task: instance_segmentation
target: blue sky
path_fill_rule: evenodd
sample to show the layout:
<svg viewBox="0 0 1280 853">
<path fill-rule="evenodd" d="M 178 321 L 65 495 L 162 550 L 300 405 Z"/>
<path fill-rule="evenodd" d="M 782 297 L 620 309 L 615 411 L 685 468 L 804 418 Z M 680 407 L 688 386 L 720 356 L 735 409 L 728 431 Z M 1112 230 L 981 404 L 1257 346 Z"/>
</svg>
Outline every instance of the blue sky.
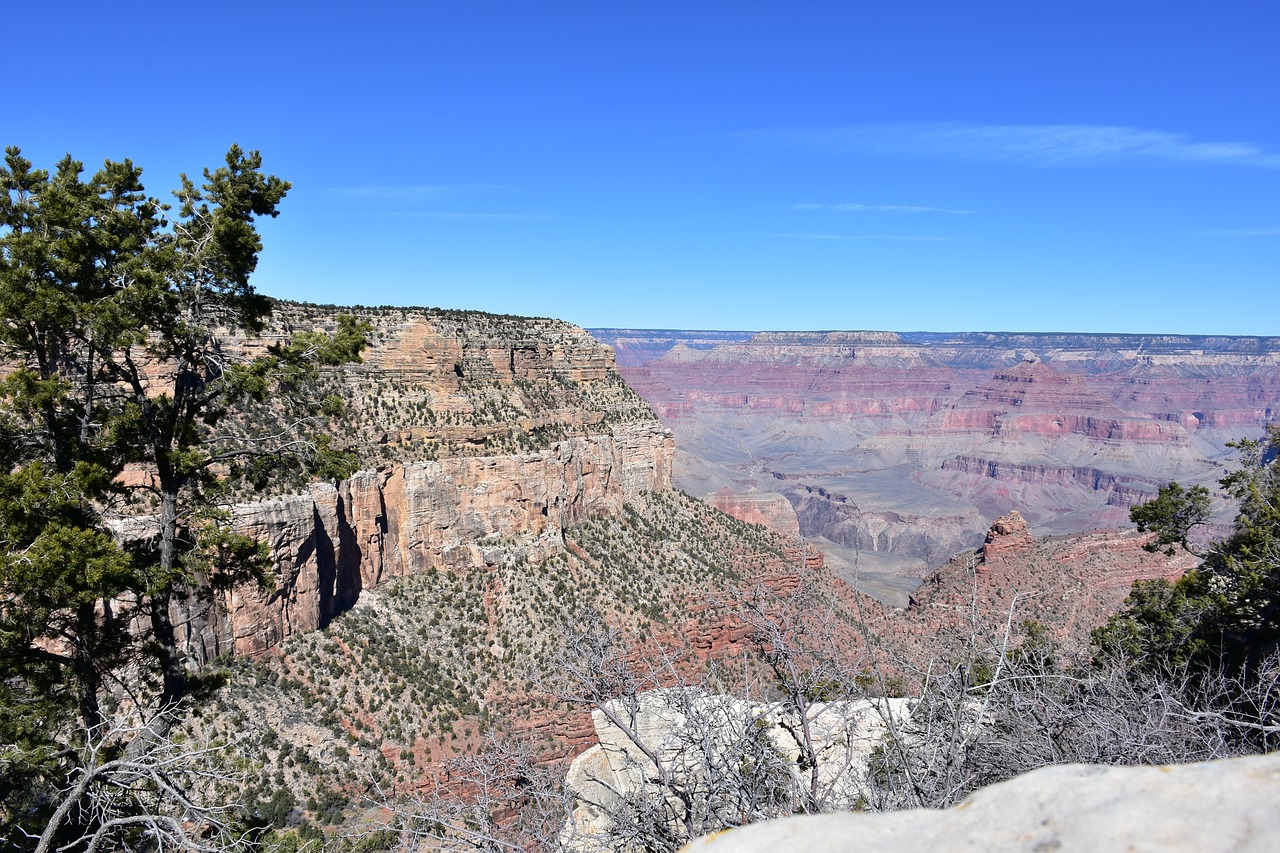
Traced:
<svg viewBox="0 0 1280 853">
<path fill-rule="evenodd" d="M 154 194 L 168 194 L 178 173 L 218 164 L 230 142 L 261 150 L 268 170 L 294 182 L 279 219 L 263 225 L 266 247 L 254 284 L 269 295 L 320 302 L 441 306 L 559 317 L 587 326 L 747 329 L 1009 330 L 1280 334 L 1280 49 L 1280 4 L 1273 2 L 874 3 L 626 2 L 264 3 L 21 3 L 5 12 L 7 74 L 0 139 L 46 167 L 67 151 L 93 168 L 105 158 L 133 158 Z"/>
</svg>

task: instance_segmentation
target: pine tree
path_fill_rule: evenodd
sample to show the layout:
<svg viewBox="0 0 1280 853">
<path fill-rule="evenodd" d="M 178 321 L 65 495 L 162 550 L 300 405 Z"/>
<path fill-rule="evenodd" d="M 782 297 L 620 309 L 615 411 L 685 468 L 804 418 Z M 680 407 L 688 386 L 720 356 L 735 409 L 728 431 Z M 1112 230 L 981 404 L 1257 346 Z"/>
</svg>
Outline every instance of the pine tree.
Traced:
<svg viewBox="0 0 1280 853">
<path fill-rule="evenodd" d="M 236 342 L 263 330 L 273 306 L 249 284 L 262 247 L 255 219 L 275 216 L 290 184 L 262 172 L 261 156 L 232 145 L 221 168 L 205 170 L 199 186 L 183 174 L 172 205 L 148 195 L 131 161 L 110 162 L 86 178 L 82 164 L 67 156 L 51 172 L 34 168 L 16 148 L 7 148 L 0 183 L 0 507 L 0 777 L 24 783 L 5 790 L 5 823 L 39 812 L 41 785 L 74 754 L 75 732 L 94 732 L 105 722 L 101 704 L 127 665 L 155 674 L 156 689 L 130 696 L 149 736 L 163 738 L 182 715 L 199 680 L 198 669 L 182 652 L 178 619 L 228 585 L 270 582 L 264 546 L 229 530 L 226 492 L 238 477 L 260 487 L 289 474 L 341 476 L 352 468 L 352 456 L 334 451 L 319 430 L 338 404 L 309 397 L 320 366 L 358 360 L 369 326 L 341 317 L 336 335 L 304 333 L 251 359 Z M 119 519 L 145 519 L 143 534 L 121 537 Z"/>
</svg>

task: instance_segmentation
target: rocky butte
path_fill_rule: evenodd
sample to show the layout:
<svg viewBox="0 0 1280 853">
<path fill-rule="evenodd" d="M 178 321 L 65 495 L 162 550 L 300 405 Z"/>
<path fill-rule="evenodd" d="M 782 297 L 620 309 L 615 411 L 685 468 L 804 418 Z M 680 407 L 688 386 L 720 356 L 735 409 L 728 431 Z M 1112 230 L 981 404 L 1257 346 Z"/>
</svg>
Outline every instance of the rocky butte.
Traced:
<svg viewBox="0 0 1280 853">
<path fill-rule="evenodd" d="M 1256 438 L 1280 413 L 1280 338 L 1060 334 L 835 332 L 724 333 L 597 329 L 592 333 L 616 349 L 621 373 L 676 434 L 675 485 L 784 530 L 793 527 L 824 548 L 830 563 L 883 599 L 903 605 L 915 579 L 962 549 L 979 545 L 992 519 L 1016 508 L 1037 536 L 1126 525 L 1129 506 L 1145 501 L 1168 480 L 1213 486 L 1233 457 L 1225 442 L 1242 437 Z M 796 518 L 773 505 L 763 514 L 768 494 L 786 498 Z"/>
</svg>

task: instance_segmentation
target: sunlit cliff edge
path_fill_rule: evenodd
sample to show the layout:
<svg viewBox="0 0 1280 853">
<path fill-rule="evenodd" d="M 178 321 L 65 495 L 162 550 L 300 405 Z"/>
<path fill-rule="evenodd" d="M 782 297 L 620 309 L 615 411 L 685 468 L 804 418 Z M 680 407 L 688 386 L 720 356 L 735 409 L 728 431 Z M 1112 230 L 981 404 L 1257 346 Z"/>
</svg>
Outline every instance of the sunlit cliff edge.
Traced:
<svg viewBox="0 0 1280 853">
<path fill-rule="evenodd" d="M 331 331 L 339 313 L 353 313 L 373 326 L 361 363 L 333 369 L 325 383 L 346 405 L 334 435 L 338 444 L 359 454 L 362 469 L 343 481 L 314 483 L 299 492 L 240 502 L 233 509 L 235 528 L 268 543 L 275 568 L 275 588 L 268 592 L 243 589 L 228 594 L 223 607 L 193 616 L 192 651 L 206 659 L 225 652 L 254 655 L 273 648 L 289 635 L 318 628 L 355 603 L 361 593 L 389 579 L 438 568 L 462 569 L 485 564 L 479 541 L 494 536 L 518 540 L 542 556 L 563 551 L 562 529 L 592 516 L 618 514 L 625 500 L 644 491 L 669 490 L 674 439 L 617 374 L 612 351 L 578 327 L 556 320 L 428 309 L 354 309 L 282 304 L 267 335 L 239 343 L 251 352 L 298 331 Z"/>
</svg>

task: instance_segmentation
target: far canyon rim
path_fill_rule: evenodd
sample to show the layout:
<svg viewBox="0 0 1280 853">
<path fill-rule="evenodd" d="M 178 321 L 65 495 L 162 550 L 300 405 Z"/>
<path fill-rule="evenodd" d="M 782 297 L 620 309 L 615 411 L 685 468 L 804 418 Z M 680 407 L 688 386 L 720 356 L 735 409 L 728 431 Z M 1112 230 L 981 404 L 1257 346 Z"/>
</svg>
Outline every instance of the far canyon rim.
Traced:
<svg viewBox="0 0 1280 853">
<path fill-rule="evenodd" d="M 993 518 L 1016 508 L 1039 536 L 1128 525 L 1128 510 L 1170 480 L 1213 487 L 1233 458 L 1229 440 L 1258 437 L 1280 411 L 1280 337 L 1014 333 L 746 332 L 591 329 L 592 335 L 616 349 L 619 372 L 676 435 L 675 485 L 739 517 L 805 536 L 825 548 L 830 566 L 886 600 L 901 605 L 919 578 L 960 550 L 979 545 Z"/>
</svg>

